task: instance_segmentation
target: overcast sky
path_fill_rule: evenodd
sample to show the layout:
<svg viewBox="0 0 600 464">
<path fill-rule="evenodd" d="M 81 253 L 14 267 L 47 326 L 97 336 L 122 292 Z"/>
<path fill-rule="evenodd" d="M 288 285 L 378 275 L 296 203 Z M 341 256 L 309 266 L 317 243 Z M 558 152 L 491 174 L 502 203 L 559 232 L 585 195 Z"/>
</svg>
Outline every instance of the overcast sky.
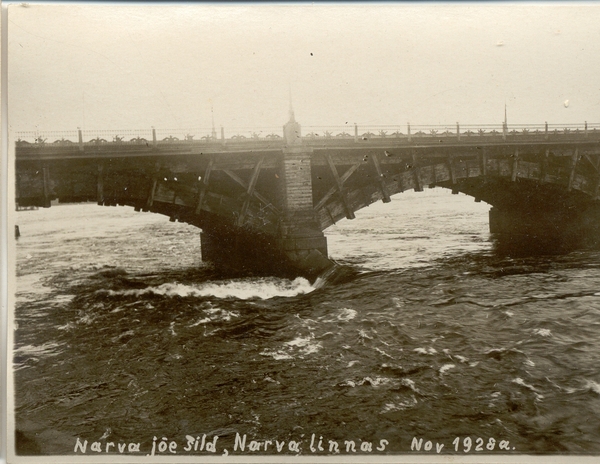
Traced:
<svg viewBox="0 0 600 464">
<path fill-rule="evenodd" d="M 502 123 L 506 103 L 509 123 L 561 123 L 600 122 L 600 9 L 599 5 L 521 4 L 334 4 L 240 5 L 214 4 L 150 5 L 86 4 L 74 5 L 30 4 L 26 7 L 16 4 L 9 6 L 9 126 L 14 130 L 121 129 L 211 127 L 211 105 L 217 127 L 280 127 L 287 120 L 290 86 L 297 120 L 304 126 L 407 124 Z"/>
</svg>

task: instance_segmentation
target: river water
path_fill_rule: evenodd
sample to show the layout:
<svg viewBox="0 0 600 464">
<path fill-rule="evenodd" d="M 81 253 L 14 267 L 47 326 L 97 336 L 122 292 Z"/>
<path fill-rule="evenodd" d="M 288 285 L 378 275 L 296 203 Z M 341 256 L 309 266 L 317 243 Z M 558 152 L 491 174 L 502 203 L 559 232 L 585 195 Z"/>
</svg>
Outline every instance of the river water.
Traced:
<svg viewBox="0 0 600 464">
<path fill-rule="evenodd" d="M 180 455 L 288 455 L 452 453 L 461 454 L 541 453 L 600 454 L 600 253 L 590 249 L 563 254 L 508 252 L 488 234 L 487 205 L 440 189 L 397 195 L 390 204 L 372 205 L 327 230 L 330 256 L 355 271 L 354 276 L 313 286 L 301 277 L 293 281 L 276 278 L 227 278 L 201 263 L 199 230 L 150 213 L 136 213 L 130 208 L 69 205 L 15 213 L 22 234 L 16 245 L 17 275 L 15 318 L 14 395 L 18 450 L 25 454 L 98 454 L 111 453 Z"/>
</svg>

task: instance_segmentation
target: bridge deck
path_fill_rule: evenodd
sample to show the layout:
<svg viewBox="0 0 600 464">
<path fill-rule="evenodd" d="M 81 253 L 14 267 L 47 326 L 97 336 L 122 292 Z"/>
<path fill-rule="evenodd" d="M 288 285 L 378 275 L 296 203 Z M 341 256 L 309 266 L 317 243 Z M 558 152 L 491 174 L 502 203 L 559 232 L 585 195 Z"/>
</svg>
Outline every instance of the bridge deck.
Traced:
<svg viewBox="0 0 600 464">
<path fill-rule="evenodd" d="M 50 143 L 31 143 L 23 141 L 16 141 L 16 160 L 34 159 L 132 157 L 155 155 L 167 156 L 178 155 L 202 155 L 226 153 L 233 154 L 280 152 L 285 146 L 284 140 L 280 138 L 271 140 L 232 139 L 201 141 L 173 141 L 109 142 L 83 142 L 79 144 L 61 141 Z M 314 149 L 339 150 L 365 149 L 424 148 L 437 148 L 444 146 L 456 148 L 477 146 L 536 145 L 549 145 L 582 143 L 587 144 L 594 142 L 600 143 L 600 130 L 594 129 L 588 132 L 575 131 L 556 133 L 530 133 L 498 134 L 472 135 L 467 136 L 422 134 L 409 137 L 405 136 L 333 137 L 316 137 L 306 136 L 302 138 L 302 144 L 306 147 Z"/>
</svg>

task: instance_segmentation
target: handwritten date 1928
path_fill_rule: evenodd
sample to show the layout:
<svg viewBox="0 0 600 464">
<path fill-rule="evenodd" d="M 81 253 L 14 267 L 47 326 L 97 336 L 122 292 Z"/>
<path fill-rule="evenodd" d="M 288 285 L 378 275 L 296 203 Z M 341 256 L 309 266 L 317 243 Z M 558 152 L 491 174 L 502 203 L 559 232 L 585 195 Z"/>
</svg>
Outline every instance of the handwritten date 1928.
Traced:
<svg viewBox="0 0 600 464">
<path fill-rule="evenodd" d="M 490 452 L 495 451 L 499 452 L 514 451 L 515 447 L 511 445 L 508 440 L 497 440 L 491 437 L 486 440 L 480 437 L 474 439 L 468 436 L 466 437 L 456 437 L 452 443 L 455 452 L 462 452 L 466 453 L 475 452 Z M 426 441 L 422 438 L 413 437 L 411 444 L 411 451 L 431 451 L 439 453 L 443 451 L 445 444 L 428 440 Z"/>
</svg>

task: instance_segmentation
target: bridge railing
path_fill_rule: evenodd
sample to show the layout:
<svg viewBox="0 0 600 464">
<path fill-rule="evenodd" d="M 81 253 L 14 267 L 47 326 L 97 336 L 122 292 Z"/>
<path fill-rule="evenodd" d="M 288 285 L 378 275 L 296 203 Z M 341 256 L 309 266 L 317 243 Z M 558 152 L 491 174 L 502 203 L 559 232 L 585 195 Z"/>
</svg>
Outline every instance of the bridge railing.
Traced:
<svg viewBox="0 0 600 464">
<path fill-rule="evenodd" d="M 354 136 L 360 139 L 397 138 L 403 138 L 407 139 L 428 137 L 445 138 L 482 137 L 527 136 L 560 134 L 583 135 L 587 132 L 600 132 L 600 124 L 591 124 L 587 123 L 579 124 L 522 124 L 506 125 L 502 124 L 472 125 L 464 125 L 457 123 L 452 125 L 391 125 L 387 126 L 375 125 L 366 126 L 356 125 L 352 132 L 352 126 L 338 127 L 333 130 L 326 130 L 315 128 L 310 132 L 303 135 L 307 137 L 322 137 L 329 138 Z"/>
<path fill-rule="evenodd" d="M 78 143 L 78 134 L 77 129 L 73 131 L 21 131 L 15 133 L 15 141 L 18 143 L 22 142 L 40 144 L 50 144 L 54 143 L 59 144 Z"/>
<path fill-rule="evenodd" d="M 334 139 L 354 139 L 359 140 L 382 139 L 403 139 L 408 141 L 426 138 L 436 138 L 460 140 L 464 138 L 477 137 L 485 139 L 514 139 L 515 137 L 542 138 L 558 135 L 584 136 L 589 132 L 600 132 L 600 124 L 522 124 L 510 125 L 506 124 L 468 125 L 462 125 L 458 123 L 450 125 L 413 125 L 409 123 L 405 125 L 354 125 L 334 126 L 326 128 L 314 126 L 303 127 L 303 138 L 311 140 Z"/>
<path fill-rule="evenodd" d="M 409 142 L 432 138 L 459 142 L 473 139 L 487 141 L 550 140 L 558 136 L 562 138 L 586 138 L 590 133 L 600 137 L 600 123 L 585 123 L 581 124 L 499 124 L 463 125 L 459 123 L 448 125 L 372 125 L 347 124 L 338 126 L 302 126 L 302 138 L 308 141 L 333 140 L 351 140 L 358 141 L 384 139 L 397 139 Z M 28 131 L 15 133 L 15 140 L 18 145 L 51 146 L 77 145 L 81 148 L 92 145 L 112 144 L 129 145 L 159 145 L 173 143 L 241 143 L 283 141 L 283 127 L 271 127 L 225 129 L 224 127 L 214 128 L 161 129 L 157 128 L 130 130 L 95 130 L 53 131 Z"/>
<path fill-rule="evenodd" d="M 276 139 L 282 139 L 283 130 L 281 125 L 277 127 L 267 127 L 239 128 L 227 129 L 223 127 L 213 128 L 203 128 L 175 129 L 155 129 L 156 135 L 157 143 L 184 142 L 225 142 L 230 141 L 234 142 L 257 141 L 264 141 Z"/>
<path fill-rule="evenodd" d="M 114 143 L 121 143 L 125 144 L 138 143 L 141 139 L 148 140 L 152 140 L 152 134 L 151 130 L 76 130 L 72 131 L 35 131 L 15 132 L 16 143 L 22 142 L 41 145 L 75 145 L 82 144 L 87 145 L 91 144 Z"/>
<path fill-rule="evenodd" d="M 113 130 L 81 130 L 81 139 L 84 145 L 96 145 L 110 143 L 129 145 L 134 145 L 142 143 L 150 143 L 152 140 L 152 129 L 124 130 L 111 129 Z"/>
<path fill-rule="evenodd" d="M 224 127 L 214 128 L 204 128 L 200 127 L 192 128 L 165 129 L 157 128 L 130 130 L 115 129 L 111 130 L 103 130 L 47 131 L 23 131 L 15 133 L 16 143 L 23 143 L 41 145 L 69 145 L 73 144 L 94 145 L 110 143 L 127 145 L 146 144 L 159 144 L 181 142 L 195 143 L 265 141 L 283 139 L 283 125 L 279 127 L 243 128 L 237 128 L 226 131 Z"/>
</svg>

